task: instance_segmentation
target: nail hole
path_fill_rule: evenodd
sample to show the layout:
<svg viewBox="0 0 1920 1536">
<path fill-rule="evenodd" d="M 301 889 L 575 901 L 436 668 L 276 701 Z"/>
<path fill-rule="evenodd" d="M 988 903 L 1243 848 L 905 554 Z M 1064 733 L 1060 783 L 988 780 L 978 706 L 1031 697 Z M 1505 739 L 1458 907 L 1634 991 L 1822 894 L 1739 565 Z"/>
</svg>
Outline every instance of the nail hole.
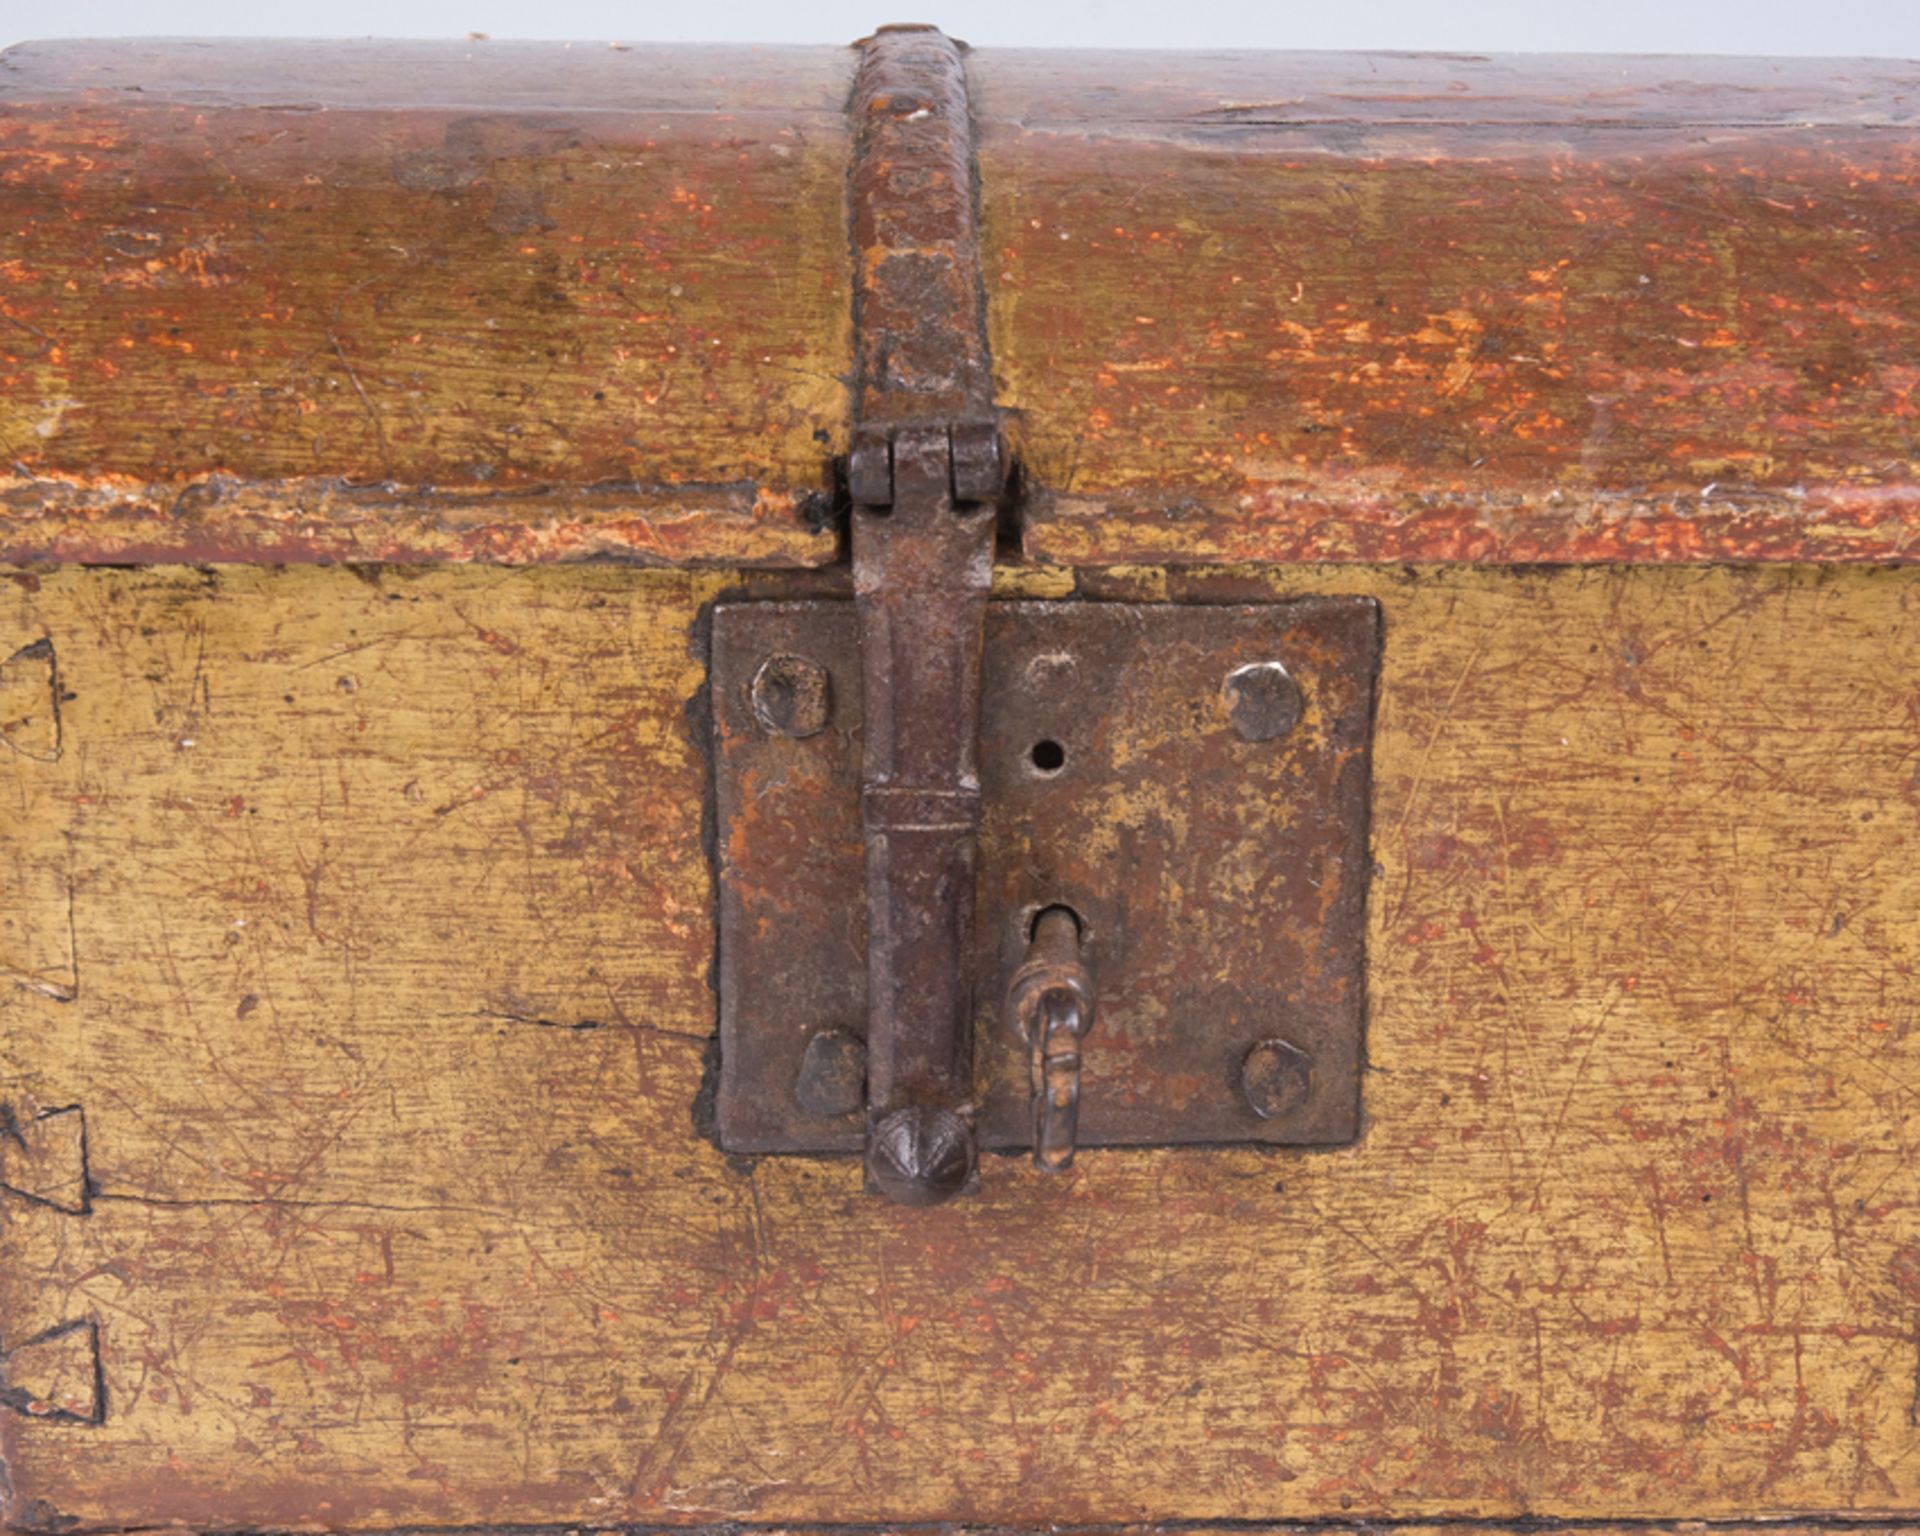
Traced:
<svg viewBox="0 0 1920 1536">
<path fill-rule="evenodd" d="M 1029 754 L 1032 765 L 1039 772 L 1045 774 L 1057 773 L 1064 765 L 1066 756 L 1065 749 L 1057 740 L 1043 739 L 1034 744 Z"/>
</svg>

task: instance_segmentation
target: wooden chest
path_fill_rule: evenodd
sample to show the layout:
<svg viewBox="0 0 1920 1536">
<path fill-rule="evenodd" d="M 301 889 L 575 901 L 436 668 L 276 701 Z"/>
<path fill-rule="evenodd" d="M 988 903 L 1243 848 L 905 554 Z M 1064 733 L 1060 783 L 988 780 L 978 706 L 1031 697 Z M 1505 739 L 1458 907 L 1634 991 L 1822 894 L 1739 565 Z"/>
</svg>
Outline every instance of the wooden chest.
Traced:
<svg viewBox="0 0 1920 1536">
<path fill-rule="evenodd" d="M 889 29 L 848 50 L 376 45 L 24 45 L 0 58 L 0 1492 L 20 1531 L 760 1526 L 1898 1522 L 1920 1514 L 1920 577 L 1920 70 L 1875 63 L 971 52 L 927 29 Z"/>
</svg>

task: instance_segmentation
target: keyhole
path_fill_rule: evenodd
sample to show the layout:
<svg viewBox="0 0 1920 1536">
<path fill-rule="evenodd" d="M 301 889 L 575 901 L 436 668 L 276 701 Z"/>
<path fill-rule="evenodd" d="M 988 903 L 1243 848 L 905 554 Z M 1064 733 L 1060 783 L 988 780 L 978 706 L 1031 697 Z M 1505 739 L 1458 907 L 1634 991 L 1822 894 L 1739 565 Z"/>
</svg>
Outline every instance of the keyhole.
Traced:
<svg viewBox="0 0 1920 1536">
<path fill-rule="evenodd" d="M 1064 765 L 1066 757 L 1065 748 L 1057 741 L 1049 738 L 1040 740 L 1033 745 L 1029 754 L 1032 765 L 1037 772 L 1049 775 L 1059 772 Z"/>
</svg>

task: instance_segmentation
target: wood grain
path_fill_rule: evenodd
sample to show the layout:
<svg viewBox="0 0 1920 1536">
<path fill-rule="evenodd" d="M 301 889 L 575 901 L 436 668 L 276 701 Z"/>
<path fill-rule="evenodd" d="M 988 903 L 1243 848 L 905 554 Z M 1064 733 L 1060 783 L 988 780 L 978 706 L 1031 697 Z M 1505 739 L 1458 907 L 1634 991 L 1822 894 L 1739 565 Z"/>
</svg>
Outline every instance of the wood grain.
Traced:
<svg viewBox="0 0 1920 1536">
<path fill-rule="evenodd" d="M 1377 741 L 1367 1129 L 1339 1151 L 1089 1153 L 1061 1180 L 996 1159 L 981 1198 L 914 1213 L 864 1197 L 853 1161 L 726 1162 L 694 1127 L 709 1033 L 710 890 L 700 831 L 699 611 L 729 577 L 587 569 L 21 572 L 0 599 L 3 632 L 56 646 L 64 689 L 58 760 L 0 750 L 10 808 L 0 836 L 10 933 L 72 938 L 78 997 L 13 986 L 0 999 L 0 1071 L 10 1106 L 83 1106 L 95 1199 L 87 1216 L 3 1196 L 2 1343 L 96 1322 L 105 1389 L 103 1423 L 40 1421 L 0 1408 L 13 1524 L 44 1531 L 178 1522 L 222 1527 L 754 1521 L 1891 1518 L 1920 1504 L 1915 992 L 1920 586 L 1898 570 L 1390 570 L 1124 571 L 1079 580 L 1082 595 L 1151 600 L 1349 590 L 1379 596 L 1388 622 Z M 1062 595 L 1075 579 L 1042 570 L 1003 578 L 1007 595 Z"/>
<path fill-rule="evenodd" d="M 1914 194 L 1920 73 L 1897 61 L 1524 60 L 1356 55 L 1059 56 L 985 50 L 970 62 L 995 374 L 1023 461 L 1025 546 L 1036 559 L 1091 567 L 1131 561 L 1909 561 L 1916 546 Z M 806 566 L 831 560 L 832 459 L 844 450 L 852 351 L 847 226 L 849 50 L 582 49 L 473 45 L 31 45 L 8 51 L 0 87 L 0 557 L 21 560 L 622 560 Z"/>
<path fill-rule="evenodd" d="M 1600 60 L 1256 54 L 1169 59 L 986 51 L 972 63 L 993 355 L 1027 479 L 1026 551 L 1062 563 L 1269 561 L 1906 561 L 1920 548 L 1920 461 L 1914 452 L 1920 269 L 1914 262 L 1920 69 L 1894 61 Z"/>
<path fill-rule="evenodd" d="M 846 431 L 850 309 L 845 197 L 849 50 L 620 49 L 478 44 L 29 45 L 6 52 L 0 91 L 0 557 L 17 560 L 558 559 L 582 554 L 805 564 L 832 557 L 819 528 Z"/>
</svg>

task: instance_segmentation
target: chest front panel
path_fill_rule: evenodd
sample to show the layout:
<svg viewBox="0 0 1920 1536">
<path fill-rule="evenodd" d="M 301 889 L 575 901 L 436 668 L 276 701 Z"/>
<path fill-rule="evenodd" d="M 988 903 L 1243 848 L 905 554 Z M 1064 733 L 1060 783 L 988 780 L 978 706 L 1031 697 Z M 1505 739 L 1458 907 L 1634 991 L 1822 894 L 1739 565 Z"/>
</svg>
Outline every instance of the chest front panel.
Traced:
<svg viewBox="0 0 1920 1536">
<path fill-rule="evenodd" d="M 16 649 L 50 641 L 59 680 L 58 752 L 8 756 L 5 1068 L 21 1105 L 84 1110 L 89 1213 L 9 1201 L 4 1303 L 17 1339 L 81 1318 L 98 1323 L 101 1423 L 9 1418 L 14 1485 L 91 1526 L 131 1509 L 186 1523 L 464 1524 L 709 1519 L 1018 1519 L 1040 1499 L 1064 1518 L 1685 1514 L 1892 1510 L 1911 1503 L 1915 1174 L 1908 1144 L 1913 922 L 1915 584 L 1898 571 L 1118 572 L 1107 593 L 1142 601 L 1338 592 L 1377 596 L 1387 617 L 1376 740 L 1366 1126 L 1352 1146 L 1313 1151 L 1086 1151 L 1064 1182 L 994 1159 L 980 1197 L 917 1213 L 863 1197 L 857 1160 L 728 1160 L 695 1119 L 714 1027 L 712 891 L 702 834 L 701 611 L 734 577 L 587 571 L 312 571 L 46 572 L 9 583 L 0 612 Z M 1005 597 L 1057 596 L 1066 577 L 1043 570 L 1003 582 Z"/>
</svg>

